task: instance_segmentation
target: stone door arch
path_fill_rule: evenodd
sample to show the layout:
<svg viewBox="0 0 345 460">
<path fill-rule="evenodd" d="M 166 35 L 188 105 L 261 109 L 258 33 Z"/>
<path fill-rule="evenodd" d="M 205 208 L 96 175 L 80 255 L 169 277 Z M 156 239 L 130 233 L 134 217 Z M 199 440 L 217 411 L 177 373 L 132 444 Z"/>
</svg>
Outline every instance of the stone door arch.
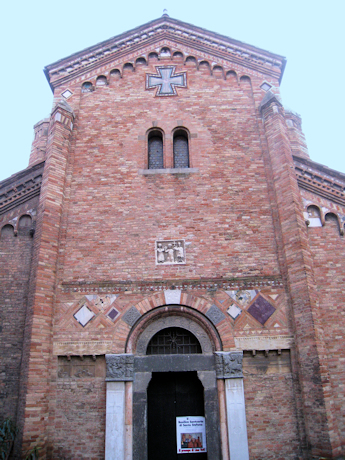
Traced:
<svg viewBox="0 0 345 460">
<path fill-rule="evenodd" d="M 216 327 L 207 316 L 194 308 L 183 305 L 164 305 L 149 310 L 134 323 L 128 335 L 125 348 L 126 353 L 119 355 L 106 355 L 107 367 L 107 417 L 106 440 L 106 460 L 148 460 L 147 441 L 147 390 L 153 372 L 196 372 L 204 390 L 204 414 L 205 412 L 208 460 L 220 460 L 229 457 L 225 450 L 229 451 L 228 438 L 225 419 L 220 419 L 218 383 L 229 387 L 226 391 L 227 406 L 231 401 L 232 386 L 228 384 L 231 378 L 234 385 L 240 379 L 241 386 L 240 391 L 243 395 L 242 352 L 223 352 L 221 339 Z M 157 332 L 169 327 L 182 328 L 192 333 L 200 342 L 202 353 L 190 355 L 147 355 L 146 350 L 151 339 Z M 236 460 L 249 458 L 242 449 L 239 456 L 231 455 Z M 228 429 L 232 422 L 227 414 Z M 224 405 L 222 409 L 223 415 L 225 410 L 224 392 L 223 394 Z M 245 425 L 244 402 L 242 410 Z M 221 434 L 220 426 L 226 427 Z"/>
<path fill-rule="evenodd" d="M 133 402 L 133 460 L 147 460 L 147 388 L 154 372 L 187 372 L 196 371 L 204 389 L 204 407 L 206 423 L 206 433 L 208 445 L 208 459 L 217 460 L 221 459 L 221 451 L 219 414 L 215 359 L 214 352 L 221 347 L 220 337 L 209 320 L 200 313 L 188 307 L 175 305 L 160 307 L 146 314 L 131 332 L 127 343 L 134 351 Z M 175 327 L 183 329 L 192 333 L 200 343 L 202 353 L 190 355 L 186 354 L 162 355 L 147 355 L 146 350 L 151 339 L 158 332 L 169 327 Z"/>
</svg>

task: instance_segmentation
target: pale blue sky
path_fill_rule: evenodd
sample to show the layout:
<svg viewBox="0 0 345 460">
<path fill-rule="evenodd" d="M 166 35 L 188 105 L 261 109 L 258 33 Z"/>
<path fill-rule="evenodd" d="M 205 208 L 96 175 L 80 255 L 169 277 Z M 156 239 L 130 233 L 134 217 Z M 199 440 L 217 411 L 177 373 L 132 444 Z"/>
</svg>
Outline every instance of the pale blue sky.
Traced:
<svg viewBox="0 0 345 460">
<path fill-rule="evenodd" d="M 33 134 L 33 125 L 50 113 L 52 106 L 52 94 L 43 72 L 43 66 L 161 16 L 164 8 L 168 8 L 168 14 L 172 17 L 287 57 L 287 64 L 281 87 L 283 105 L 301 114 L 311 159 L 345 173 L 345 149 L 342 135 L 345 128 L 343 75 L 345 71 L 344 54 L 345 34 L 344 30 L 345 0 L 302 0 L 266 1 L 262 0 L 230 1 L 216 0 L 210 1 L 170 0 L 150 2 L 105 0 L 91 1 L 76 0 L 53 2 L 34 0 L 30 2 L 21 0 L 15 2 L 6 2 L 2 7 L 3 24 L 1 28 L 2 56 L 1 72 L 2 104 L 0 127 L 1 132 L 0 181 L 27 167 Z"/>
</svg>

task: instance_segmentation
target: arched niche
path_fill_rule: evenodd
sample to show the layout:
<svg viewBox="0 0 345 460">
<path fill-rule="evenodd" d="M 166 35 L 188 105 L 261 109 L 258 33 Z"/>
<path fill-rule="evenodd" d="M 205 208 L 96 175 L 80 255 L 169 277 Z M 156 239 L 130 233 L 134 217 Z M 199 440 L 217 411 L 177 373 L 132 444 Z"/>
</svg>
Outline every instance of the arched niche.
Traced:
<svg viewBox="0 0 345 460">
<path fill-rule="evenodd" d="M 228 71 L 226 74 L 226 80 L 229 81 L 230 85 L 238 85 L 238 80 L 237 73 L 234 71 Z"/>
<path fill-rule="evenodd" d="M 31 227 L 32 223 L 32 219 L 30 215 L 24 214 L 26 215 L 22 215 L 19 220 L 19 225 L 18 223 L 19 228 L 27 227 Z"/>
<path fill-rule="evenodd" d="M 307 207 L 308 219 L 309 222 L 308 227 L 322 227 L 321 214 L 320 209 L 318 206 L 314 205 L 311 205 Z"/>
<path fill-rule="evenodd" d="M 14 227 L 8 223 L 1 228 L 1 238 L 12 237 L 14 236 Z"/>
<path fill-rule="evenodd" d="M 188 56 L 185 61 L 185 65 L 189 67 L 195 67 L 196 69 L 197 65 L 197 61 L 195 57 L 193 56 Z"/>
<path fill-rule="evenodd" d="M 199 63 L 199 70 L 207 75 L 211 75 L 211 67 L 209 63 L 209 62 L 204 60 Z"/>
<path fill-rule="evenodd" d="M 251 80 L 249 76 L 243 75 L 240 79 L 240 85 L 245 92 L 251 93 L 252 91 L 252 87 Z"/>
<path fill-rule="evenodd" d="M 166 47 L 163 47 L 160 52 L 160 57 L 163 58 L 167 58 L 171 57 L 171 52 L 170 48 Z"/>
<path fill-rule="evenodd" d="M 110 75 L 111 79 L 118 80 L 122 79 L 121 78 L 121 73 L 119 69 L 112 69 L 110 73 Z"/>
<path fill-rule="evenodd" d="M 224 71 L 222 66 L 217 65 L 213 67 L 213 71 L 212 72 L 214 77 L 220 79 L 224 79 Z"/>
<path fill-rule="evenodd" d="M 108 82 L 107 83 L 107 79 L 106 76 L 102 75 L 100 76 L 98 76 L 96 80 L 96 86 L 106 86 Z"/>
<path fill-rule="evenodd" d="M 133 64 L 129 62 L 128 62 L 123 65 L 123 74 L 130 74 L 135 71 Z"/>
<path fill-rule="evenodd" d="M 158 62 L 159 58 L 158 60 L 158 54 L 155 52 L 151 52 L 148 57 L 150 62 Z"/>
<path fill-rule="evenodd" d="M 328 226 L 332 226 L 338 229 L 339 233 L 344 236 L 344 232 L 343 227 L 337 214 L 330 212 L 329 212 L 325 214 L 325 223 L 326 227 Z"/>
<path fill-rule="evenodd" d="M 147 66 L 147 62 L 145 58 L 144 57 L 140 57 L 136 59 L 135 64 L 136 68 L 138 66 Z"/>
<path fill-rule="evenodd" d="M 183 61 L 184 57 L 182 53 L 178 51 L 177 51 L 173 53 L 173 60 L 179 61 Z"/>
</svg>

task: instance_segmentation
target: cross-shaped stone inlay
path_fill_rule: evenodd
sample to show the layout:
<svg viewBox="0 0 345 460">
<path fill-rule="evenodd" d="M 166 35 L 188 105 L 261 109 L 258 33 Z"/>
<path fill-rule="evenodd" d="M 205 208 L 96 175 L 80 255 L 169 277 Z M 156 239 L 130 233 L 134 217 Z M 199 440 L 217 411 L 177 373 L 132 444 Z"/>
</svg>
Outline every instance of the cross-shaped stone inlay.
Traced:
<svg viewBox="0 0 345 460">
<path fill-rule="evenodd" d="M 157 88 L 156 96 L 170 96 L 177 95 L 176 87 L 182 87 L 186 88 L 187 84 L 186 71 L 175 75 L 175 66 L 163 66 L 161 67 L 156 67 L 157 75 L 150 74 L 146 74 L 146 89 L 150 89 Z"/>
</svg>

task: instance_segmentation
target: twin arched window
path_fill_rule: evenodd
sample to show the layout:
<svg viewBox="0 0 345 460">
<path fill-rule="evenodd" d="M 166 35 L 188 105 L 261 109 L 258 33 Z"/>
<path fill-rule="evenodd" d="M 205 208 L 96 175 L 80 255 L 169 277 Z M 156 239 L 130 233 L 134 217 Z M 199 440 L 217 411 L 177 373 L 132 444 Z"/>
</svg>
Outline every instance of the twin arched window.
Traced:
<svg viewBox="0 0 345 460">
<path fill-rule="evenodd" d="M 153 130 L 149 132 L 148 139 L 148 169 L 164 169 L 164 146 L 163 133 L 159 130 Z M 188 134 L 185 129 L 180 128 L 175 130 L 173 136 L 173 162 L 174 168 L 189 168 L 189 147 Z"/>
</svg>

